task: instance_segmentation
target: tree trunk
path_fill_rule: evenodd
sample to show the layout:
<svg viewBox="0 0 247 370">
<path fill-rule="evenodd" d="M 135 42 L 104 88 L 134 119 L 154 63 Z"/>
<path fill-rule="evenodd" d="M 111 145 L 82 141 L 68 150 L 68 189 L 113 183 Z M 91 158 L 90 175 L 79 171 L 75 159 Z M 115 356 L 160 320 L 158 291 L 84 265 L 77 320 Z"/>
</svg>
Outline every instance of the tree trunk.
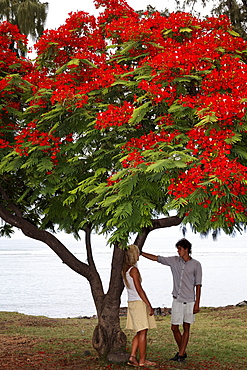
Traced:
<svg viewBox="0 0 247 370">
<path fill-rule="evenodd" d="M 123 289 L 123 283 L 121 274 L 124 251 L 115 244 L 112 260 L 111 274 L 108 292 L 105 295 L 101 303 L 96 303 L 96 307 L 98 316 L 98 324 L 94 331 L 92 342 L 93 342 L 93 346 L 97 351 L 101 357 L 106 357 L 113 353 L 122 353 L 126 351 L 126 336 L 120 326 L 119 310 L 120 306 L 120 299 Z M 93 297 L 98 296 L 97 292 L 92 291 Z"/>
<path fill-rule="evenodd" d="M 113 353 L 122 353 L 126 351 L 126 336 L 122 330 L 120 326 L 119 311 L 119 306 L 120 306 L 118 301 L 111 301 L 110 294 L 106 300 L 105 304 L 103 306 L 100 314 L 98 317 L 98 324 L 95 329 L 93 335 L 92 342 L 93 346 L 97 351 L 101 357 L 106 357 Z"/>
</svg>

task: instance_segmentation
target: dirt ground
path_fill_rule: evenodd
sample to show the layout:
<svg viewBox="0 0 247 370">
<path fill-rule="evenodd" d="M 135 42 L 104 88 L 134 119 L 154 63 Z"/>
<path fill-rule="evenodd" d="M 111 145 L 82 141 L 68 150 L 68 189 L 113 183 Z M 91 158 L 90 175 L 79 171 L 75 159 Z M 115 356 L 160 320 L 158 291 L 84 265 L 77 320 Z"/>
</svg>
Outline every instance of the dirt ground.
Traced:
<svg viewBox="0 0 247 370">
<path fill-rule="evenodd" d="M 0 343 L 0 370 L 7 370 L 59 370 L 63 369 L 70 370 L 81 369 L 86 370 L 99 369 L 99 359 L 85 356 L 84 358 L 77 358 L 73 360 L 67 358 L 63 351 L 51 355 L 44 351 L 33 351 L 32 348 L 40 343 L 39 339 L 30 339 L 26 337 L 11 337 L 2 335 Z"/>
</svg>

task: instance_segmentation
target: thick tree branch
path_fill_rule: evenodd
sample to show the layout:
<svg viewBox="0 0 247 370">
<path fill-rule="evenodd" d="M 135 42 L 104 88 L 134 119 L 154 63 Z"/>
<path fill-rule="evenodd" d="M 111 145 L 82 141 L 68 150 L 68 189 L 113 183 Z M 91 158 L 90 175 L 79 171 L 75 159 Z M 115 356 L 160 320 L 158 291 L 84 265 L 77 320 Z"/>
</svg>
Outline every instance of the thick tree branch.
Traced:
<svg viewBox="0 0 247 370">
<path fill-rule="evenodd" d="M 89 225 L 87 225 L 85 229 L 85 241 L 86 245 L 87 257 L 88 264 L 94 268 L 95 268 L 95 265 L 92 252 L 91 239 L 91 226 Z"/>
<path fill-rule="evenodd" d="M 83 276 L 89 280 L 91 275 L 90 267 L 76 258 L 55 236 L 48 232 L 40 229 L 23 218 L 12 214 L 8 211 L 0 204 L 0 217 L 6 222 L 22 230 L 23 234 L 29 237 L 43 242 L 49 246 L 58 256 L 61 260 L 73 270 L 79 274 Z"/>
<path fill-rule="evenodd" d="M 168 217 L 159 219 L 152 220 L 153 227 L 149 229 L 151 230 L 150 231 L 160 228 L 164 228 L 168 227 L 177 226 L 182 222 L 184 217 L 172 216 Z"/>
<path fill-rule="evenodd" d="M 112 296 L 111 291 L 117 297 L 119 297 L 119 293 L 121 295 L 123 288 L 124 288 L 121 274 L 123 262 L 124 252 L 124 250 L 120 248 L 119 247 L 118 243 L 115 243 L 114 248 L 112 259 L 112 263 L 111 274 L 108 293 Z"/>
<path fill-rule="evenodd" d="M 182 222 L 183 218 L 183 217 L 173 216 L 169 217 L 152 220 L 153 227 L 143 228 L 141 233 L 138 234 L 136 238 L 135 243 L 140 249 L 141 250 L 147 238 L 148 234 L 152 231 L 156 229 L 170 227 L 179 225 Z"/>
<path fill-rule="evenodd" d="M 98 272 L 93 258 L 91 242 L 91 225 L 87 225 L 85 229 L 85 239 L 87 254 L 87 260 L 90 267 L 90 277 L 89 281 L 93 298 L 98 315 L 99 315 L 103 305 L 103 301 L 105 297 L 102 281 Z"/>
</svg>

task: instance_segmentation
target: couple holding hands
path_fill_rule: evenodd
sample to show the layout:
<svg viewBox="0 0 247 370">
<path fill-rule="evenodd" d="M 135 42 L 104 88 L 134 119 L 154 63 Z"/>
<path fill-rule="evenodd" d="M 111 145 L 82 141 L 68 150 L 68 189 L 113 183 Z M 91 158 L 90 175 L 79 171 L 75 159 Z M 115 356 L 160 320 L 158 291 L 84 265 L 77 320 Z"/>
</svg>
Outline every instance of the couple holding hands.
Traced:
<svg viewBox="0 0 247 370">
<path fill-rule="evenodd" d="M 132 341 L 132 345 L 131 354 L 129 358 L 128 364 L 137 367 L 143 367 L 154 366 L 157 364 L 146 359 L 147 335 L 148 329 L 156 328 L 156 323 L 154 317 L 154 311 L 148 298 L 141 284 L 141 277 L 137 265 L 140 255 L 146 258 L 170 267 L 173 278 L 173 289 L 172 293 L 173 297 L 171 319 L 171 328 L 173 335 L 178 347 L 178 352 L 169 360 L 184 362 L 187 356 L 186 349 L 189 340 L 190 326 L 194 321 L 195 314 L 199 312 L 199 307 L 201 291 L 202 270 L 200 262 L 191 257 L 191 251 L 192 245 L 188 240 L 183 238 L 176 243 L 178 255 L 169 257 L 158 256 L 140 251 L 136 245 L 131 245 L 125 250 L 124 261 L 122 272 L 124 283 L 127 290 L 128 298 L 128 305 L 126 329 L 132 329 L 136 333 Z M 183 332 L 180 331 L 180 325 L 183 325 Z M 136 356 L 139 350 L 139 362 Z"/>
</svg>

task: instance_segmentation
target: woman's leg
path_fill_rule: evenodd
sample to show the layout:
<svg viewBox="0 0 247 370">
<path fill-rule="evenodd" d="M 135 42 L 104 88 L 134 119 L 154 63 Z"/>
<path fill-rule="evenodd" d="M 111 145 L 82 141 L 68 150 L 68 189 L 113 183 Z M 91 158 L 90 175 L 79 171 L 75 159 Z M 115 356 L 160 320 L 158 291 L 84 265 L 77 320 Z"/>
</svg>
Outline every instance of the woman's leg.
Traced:
<svg viewBox="0 0 247 370">
<path fill-rule="evenodd" d="M 142 330 L 137 333 L 138 337 L 139 351 L 140 358 L 139 360 L 139 364 L 144 364 L 146 359 L 146 355 L 147 341 L 147 329 L 143 329 L 145 330 Z"/>
<path fill-rule="evenodd" d="M 131 356 L 136 357 L 136 355 L 139 345 L 139 343 L 138 332 L 134 337 L 132 341 L 132 345 Z"/>
<path fill-rule="evenodd" d="M 139 346 L 139 343 L 138 332 L 134 337 L 132 341 L 132 345 L 131 354 L 129 358 L 128 364 L 134 366 L 138 366 L 139 364 L 137 359 L 136 356 L 137 351 Z"/>
</svg>

